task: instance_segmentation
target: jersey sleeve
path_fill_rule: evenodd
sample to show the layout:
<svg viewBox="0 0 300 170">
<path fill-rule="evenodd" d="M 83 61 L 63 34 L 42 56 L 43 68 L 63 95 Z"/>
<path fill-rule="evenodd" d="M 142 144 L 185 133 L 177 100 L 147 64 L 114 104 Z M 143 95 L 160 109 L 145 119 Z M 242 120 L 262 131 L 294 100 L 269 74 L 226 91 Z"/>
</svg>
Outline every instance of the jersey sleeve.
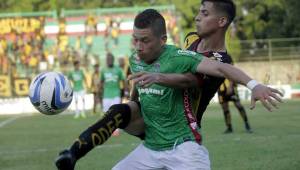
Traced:
<svg viewBox="0 0 300 170">
<path fill-rule="evenodd" d="M 186 49 L 190 48 L 190 47 L 193 43 L 199 39 L 199 37 L 196 32 L 191 32 L 187 34 L 184 40 L 184 49 Z"/>
<path fill-rule="evenodd" d="M 197 67 L 201 62 L 203 58 L 203 55 L 200 54 L 192 51 L 184 50 L 177 50 L 176 53 L 172 59 L 172 63 L 171 63 L 173 68 L 176 73 L 184 73 L 189 72 L 196 73 L 197 71 Z"/>
</svg>

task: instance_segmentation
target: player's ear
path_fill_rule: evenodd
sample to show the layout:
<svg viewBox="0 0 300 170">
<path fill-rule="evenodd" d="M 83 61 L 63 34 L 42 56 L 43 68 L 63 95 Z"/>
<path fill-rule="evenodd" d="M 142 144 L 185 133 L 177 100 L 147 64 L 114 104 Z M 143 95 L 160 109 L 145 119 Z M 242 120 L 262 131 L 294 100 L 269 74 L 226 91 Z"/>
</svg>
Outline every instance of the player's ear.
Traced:
<svg viewBox="0 0 300 170">
<path fill-rule="evenodd" d="M 167 40 L 167 35 L 165 34 L 161 36 L 161 43 L 162 45 L 166 44 Z"/>
<path fill-rule="evenodd" d="M 220 17 L 218 23 L 220 27 L 225 27 L 229 21 L 227 17 Z"/>
</svg>

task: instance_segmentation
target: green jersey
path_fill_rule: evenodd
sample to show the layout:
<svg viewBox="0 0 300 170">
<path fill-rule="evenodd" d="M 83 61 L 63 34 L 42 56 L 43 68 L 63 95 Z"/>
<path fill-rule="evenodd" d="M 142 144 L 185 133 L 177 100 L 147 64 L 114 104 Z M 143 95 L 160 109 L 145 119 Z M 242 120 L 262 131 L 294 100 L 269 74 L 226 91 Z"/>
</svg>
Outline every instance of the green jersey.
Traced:
<svg viewBox="0 0 300 170">
<path fill-rule="evenodd" d="M 120 86 L 120 81 L 123 80 L 124 80 L 124 75 L 120 67 L 117 67 L 115 66 L 111 68 L 104 68 L 101 72 L 101 80 L 103 83 L 103 98 L 111 98 L 120 97 L 121 93 Z"/>
<path fill-rule="evenodd" d="M 192 140 L 201 143 L 201 137 L 193 113 L 191 98 L 187 90 L 167 87 L 156 84 L 153 84 L 146 88 L 142 88 L 137 85 L 137 88 L 141 105 L 141 112 L 146 126 L 145 133 L 146 135 L 144 145 L 149 148 L 155 150 L 164 150 L 171 149 L 174 145 L 179 144 L 187 140 Z M 141 71 L 163 73 L 186 73 L 188 72 L 195 73 L 198 65 L 202 60 L 202 55 L 191 51 L 187 51 L 176 48 L 178 47 L 166 45 L 162 53 L 156 61 L 151 64 L 147 64 L 140 59 L 137 54 L 133 54 L 129 60 L 132 73 L 136 73 Z"/>
<path fill-rule="evenodd" d="M 85 80 L 84 72 L 81 70 L 75 70 L 71 72 L 70 72 L 68 76 L 68 78 L 72 81 L 73 85 L 73 90 L 76 92 L 83 90 L 84 90 L 84 78 Z"/>
</svg>

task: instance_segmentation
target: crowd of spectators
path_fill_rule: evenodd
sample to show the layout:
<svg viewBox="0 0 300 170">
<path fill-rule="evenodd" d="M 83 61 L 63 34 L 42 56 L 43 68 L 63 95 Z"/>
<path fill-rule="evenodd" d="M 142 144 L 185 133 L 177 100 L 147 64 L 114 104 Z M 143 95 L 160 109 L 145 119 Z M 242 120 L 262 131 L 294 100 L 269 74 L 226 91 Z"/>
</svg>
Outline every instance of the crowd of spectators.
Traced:
<svg viewBox="0 0 300 170">
<path fill-rule="evenodd" d="M 40 72 L 48 70 L 56 70 L 64 72 L 68 71 L 71 65 L 74 60 L 80 60 L 83 65 L 84 66 L 88 67 L 100 62 L 100 56 L 94 53 L 92 49 L 95 42 L 94 39 L 97 36 L 103 36 L 105 49 L 106 53 L 113 51 L 124 42 L 120 42 L 120 35 L 122 34 L 120 26 L 123 18 L 110 16 L 102 17 L 103 21 L 106 25 L 106 28 L 104 32 L 99 32 L 97 25 L 100 21 L 100 17 L 92 14 L 87 14 L 85 22 L 85 32 L 79 35 L 70 35 L 65 31 L 68 23 L 66 18 L 63 17 L 58 19 L 59 32 L 55 35 L 46 35 L 44 31 L 45 22 L 45 18 L 42 18 L 40 26 L 33 31 L 13 30 L 7 34 L 0 34 L 0 75 L 9 75 L 13 77 L 32 77 Z M 169 38 L 171 38 L 175 44 L 179 44 L 178 28 L 176 18 L 166 17 L 168 22 Z M 73 37 L 72 42 L 75 38 L 75 43 L 70 43 L 71 39 L 71 36 Z"/>
</svg>

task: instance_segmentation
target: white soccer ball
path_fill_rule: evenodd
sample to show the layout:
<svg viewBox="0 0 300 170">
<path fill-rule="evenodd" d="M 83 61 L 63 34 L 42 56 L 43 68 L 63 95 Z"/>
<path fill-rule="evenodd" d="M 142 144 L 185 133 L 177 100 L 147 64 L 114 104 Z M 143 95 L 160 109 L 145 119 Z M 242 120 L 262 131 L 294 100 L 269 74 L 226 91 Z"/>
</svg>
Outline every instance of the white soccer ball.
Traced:
<svg viewBox="0 0 300 170">
<path fill-rule="evenodd" d="M 53 115 L 58 114 L 64 111 L 71 104 L 73 96 L 73 91 L 69 81 L 68 80 L 62 73 L 54 72 L 43 72 L 45 73 L 41 73 L 34 78 L 30 84 L 29 95 L 30 100 L 34 107 L 40 112 L 47 115 Z"/>
</svg>

